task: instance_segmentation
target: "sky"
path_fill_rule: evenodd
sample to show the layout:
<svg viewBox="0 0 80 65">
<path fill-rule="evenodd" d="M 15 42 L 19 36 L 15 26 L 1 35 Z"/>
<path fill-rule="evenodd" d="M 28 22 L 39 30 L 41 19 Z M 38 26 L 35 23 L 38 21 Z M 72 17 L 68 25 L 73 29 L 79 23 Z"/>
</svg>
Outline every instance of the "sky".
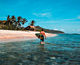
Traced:
<svg viewBox="0 0 80 65">
<path fill-rule="evenodd" d="M 0 20 L 7 20 L 7 15 L 11 15 L 10 16 L 14 15 L 15 17 L 19 16 L 23 16 L 22 17 L 27 19 L 28 21 L 29 22 L 25 23 L 24 27 L 28 26 L 31 21 L 34 20 L 36 22 L 35 25 L 36 26 L 38 25 L 44 28 L 54 30 L 58 30 L 62 31 L 66 33 L 80 33 L 80 0 L 0 0 Z"/>
</svg>

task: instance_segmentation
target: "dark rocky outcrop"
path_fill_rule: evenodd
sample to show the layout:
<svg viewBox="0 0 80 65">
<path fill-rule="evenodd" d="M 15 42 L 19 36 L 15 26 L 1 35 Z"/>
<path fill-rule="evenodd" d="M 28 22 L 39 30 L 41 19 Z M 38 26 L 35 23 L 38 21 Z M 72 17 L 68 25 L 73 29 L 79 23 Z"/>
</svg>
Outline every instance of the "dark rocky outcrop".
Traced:
<svg viewBox="0 0 80 65">
<path fill-rule="evenodd" d="M 24 30 L 29 30 L 34 31 L 34 29 L 29 26 L 28 25 L 25 29 L 24 27 Z"/>
</svg>

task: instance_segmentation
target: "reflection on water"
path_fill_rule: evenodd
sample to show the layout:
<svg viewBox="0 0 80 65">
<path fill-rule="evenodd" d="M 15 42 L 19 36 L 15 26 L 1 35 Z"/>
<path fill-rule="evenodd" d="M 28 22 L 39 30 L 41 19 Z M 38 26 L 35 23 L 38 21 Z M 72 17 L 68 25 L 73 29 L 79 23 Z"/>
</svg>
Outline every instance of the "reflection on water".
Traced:
<svg viewBox="0 0 80 65">
<path fill-rule="evenodd" d="M 46 43 L 42 45 L 41 45 L 39 40 L 34 40 L 19 42 L 14 42 L 4 43 L 0 43 L 0 65 L 79 65 L 80 63 L 80 39 L 79 41 L 80 37 L 78 34 L 78 36 L 72 35 L 68 35 L 64 34 L 63 36 L 62 34 L 56 37 L 47 38 L 46 42 L 45 40 Z"/>
</svg>

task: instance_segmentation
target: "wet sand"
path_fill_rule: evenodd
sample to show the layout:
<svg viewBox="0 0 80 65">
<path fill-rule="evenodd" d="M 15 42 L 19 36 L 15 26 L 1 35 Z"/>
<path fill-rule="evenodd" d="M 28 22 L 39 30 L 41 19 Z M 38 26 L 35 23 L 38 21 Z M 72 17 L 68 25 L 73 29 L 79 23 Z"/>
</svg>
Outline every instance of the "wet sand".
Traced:
<svg viewBox="0 0 80 65">
<path fill-rule="evenodd" d="M 41 32 L 33 31 L 20 31 L 8 30 L 0 30 L 0 43 L 4 42 L 8 42 L 21 41 L 29 40 L 34 39 L 38 39 L 35 35 L 35 33 L 39 33 Z M 46 33 L 46 37 L 51 37 L 58 36 L 56 34 Z"/>
</svg>

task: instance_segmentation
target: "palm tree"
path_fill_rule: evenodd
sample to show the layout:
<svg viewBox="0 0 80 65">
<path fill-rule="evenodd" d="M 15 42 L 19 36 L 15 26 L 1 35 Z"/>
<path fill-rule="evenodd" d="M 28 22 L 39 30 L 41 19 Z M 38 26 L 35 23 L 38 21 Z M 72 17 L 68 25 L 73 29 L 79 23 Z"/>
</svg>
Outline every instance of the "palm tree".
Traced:
<svg viewBox="0 0 80 65">
<path fill-rule="evenodd" d="M 10 19 L 10 15 L 8 15 L 7 20 L 8 28 L 10 29 L 14 29 L 15 27 L 13 24 L 16 20 L 15 16 L 12 16 Z"/>
<path fill-rule="evenodd" d="M 22 24 L 24 25 L 27 21 L 28 23 L 27 19 L 23 18 L 22 21 L 23 19 Z"/>
<path fill-rule="evenodd" d="M 13 17 L 10 19 L 12 19 L 12 23 L 16 22 L 16 20 L 15 16 L 11 16 Z"/>
<path fill-rule="evenodd" d="M 18 18 L 17 16 L 18 21 L 16 23 L 18 28 L 19 27 L 22 25 L 20 23 L 22 18 L 21 17 L 20 15 Z"/>
<path fill-rule="evenodd" d="M 10 25 L 10 15 L 7 16 L 7 20 L 6 24 L 9 25 Z"/>
<path fill-rule="evenodd" d="M 27 22 L 28 22 L 27 19 L 23 18 L 21 16 L 17 17 L 17 21 L 16 19 L 15 16 L 13 16 L 10 18 L 10 15 L 7 16 L 7 22 L 4 24 L 7 25 L 7 26 L 9 29 L 15 29 L 15 28 L 21 27 L 21 25 L 24 25 Z M 32 23 L 34 23 L 33 21 Z M 8 24 L 8 25 L 7 24 Z M 32 25 L 32 24 L 31 24 Z"/>
<path fill-rule="evenodd" d="M 26 20 L 28 19 L 22 18 L 22 25 L 21 29 L 24 29 L 24 24 L 29 21 Z"/>
<path fill-rule="evenodd" d="M 36 23 L 33 19 L 30 23 L 29 27 L 29 31 L 31 29 L 32 30 L 33 28 L 35 32 L 35 29 L 34 24 Z"/>
<path fill-rule="evenodd" d="M 30 24 L 32 26 L 34 26 L 34 23 L 36 23 L 33 19 Z"/>
<path fill-rule="evenodd" d="M 19 25 L 21 21 L 21 17 L 20 16 L 16 18 L 18 18 L 17 24 L 18 22 L 18 26 Z"/>
<path fill-rule="evenodd" d="M 10 19 L 10 15 L 7 16 L 7 21 L 11 20 Z"/>
</svg>

